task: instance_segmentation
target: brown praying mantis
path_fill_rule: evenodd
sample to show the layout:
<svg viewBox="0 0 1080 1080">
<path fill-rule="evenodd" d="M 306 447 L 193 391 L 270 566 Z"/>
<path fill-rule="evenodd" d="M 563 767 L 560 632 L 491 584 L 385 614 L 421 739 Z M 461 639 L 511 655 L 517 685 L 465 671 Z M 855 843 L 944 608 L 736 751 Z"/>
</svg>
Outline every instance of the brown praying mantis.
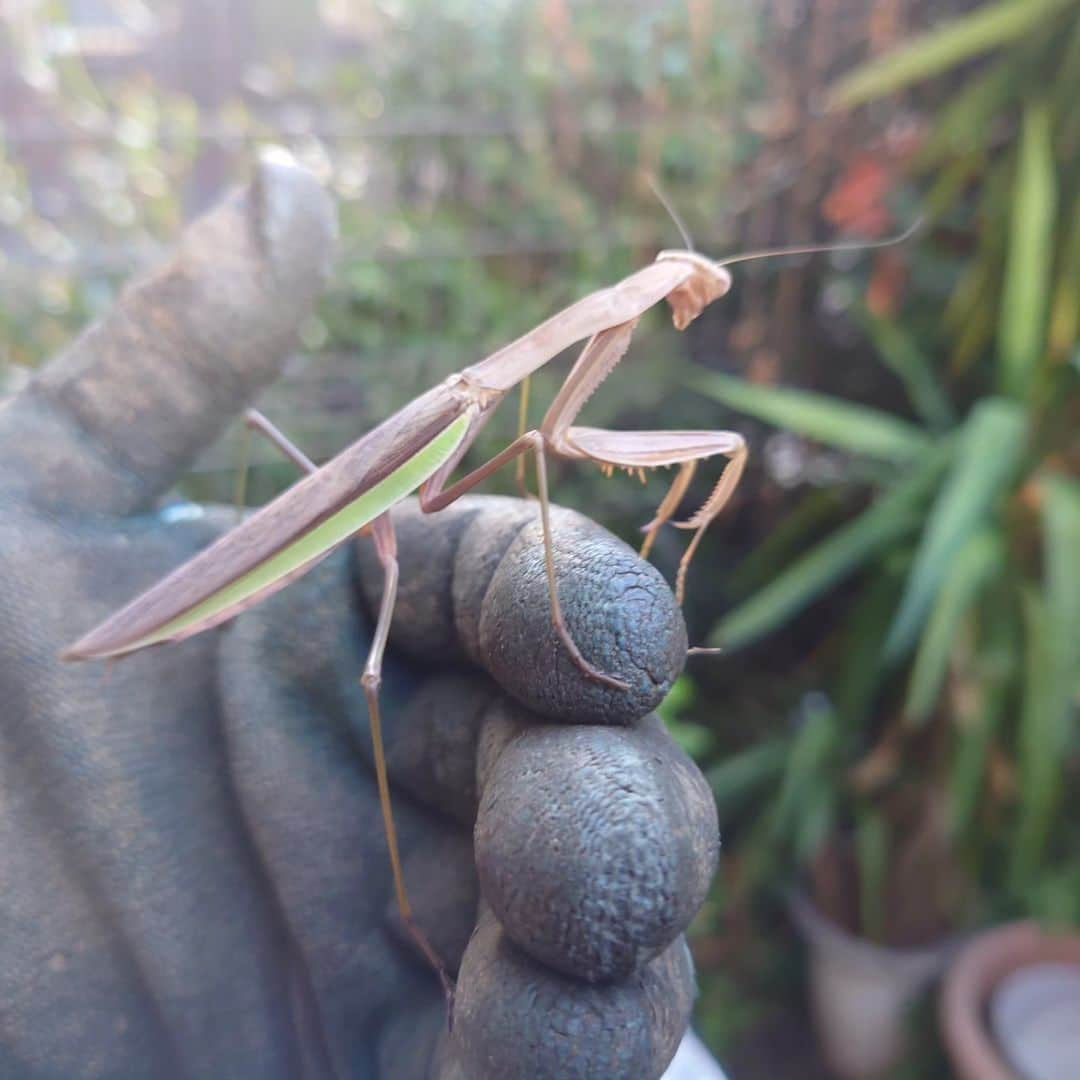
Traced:
<svg viewBox="0 0 1080 1080">
<path fill-rule="evenodd" d="M 890 241 L 750 253 L 715 262 L 691 250 L 662 250 L 654 262 L 611 287 L 586 296 L 506 346 L 421 395 L 319 468 L 262 417 L 249 412 L 249 425 L 260 428 L 308 475 L 65 650 L 64 660 L 116 658 L 155 645 L 183 640 L 225 622 L 300 577 L 346 540 L 358 534 L 371 537 L 383 572 L 382 595 L 373 636 L 361 679 L 369 711 L 375 770 L 397 902 L 405 926 L 438 974 L 449 997 L 453 987 L 438 956 L 414 920 L 405 885 L 390 800 L 379 705 L 381 671 L 399 583 L 392 507 L 416 490 L 425 514 L 445 508 L 510 461 L 534 457 L 547 581 L 553 625 L 574 663 L 589 677 L 618 691 L 627 684 L 589 664 L 570 635 L 560 605 L 554 562 L 547 470 L 548 456 L 595 463 L 608 473 L 620 468 L 635 473 L 668 465 L 679 470 L 645 531 L 641 555 L 647 558 L 658 530 L 668 523 L 695 532 L 680 562 L 676 580 L 676 599 L 682 604 L 688 567 L 706 529 L 730 499 L 746 466 L 747 446 L 741 434 L 725 431 L 614 431 L 575 425 L 581 410 L 626 354 L 640 316 L 664 299 L 671 307 L 676 328 L 683 330 L 710 304 L 727 293 L 733 281 L 726 266 L 753 258 L 880 246 Z M 587 342 L 538 427 L 523 432 L 501 452 L 454 483 L 450 478 L 481 430 L 510 391 L 566 349 L 583 339 Z M 718 455 L 729 459 L 702 507 L 685 521 L 672 522 L 699 462 Z"/>
</svg>

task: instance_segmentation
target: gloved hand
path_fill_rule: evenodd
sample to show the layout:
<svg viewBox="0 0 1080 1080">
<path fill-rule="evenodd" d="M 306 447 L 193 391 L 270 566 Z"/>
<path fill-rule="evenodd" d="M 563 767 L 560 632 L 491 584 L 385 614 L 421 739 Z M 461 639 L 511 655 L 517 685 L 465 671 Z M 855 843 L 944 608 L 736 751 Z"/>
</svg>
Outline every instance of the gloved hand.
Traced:
<svg viewBox="0 0 1080 1080">
<path fill-rule="evenodd" d="M 298 322 L 309 311 L 330 260 L 335 216 L 323 191 L 293 164 L 267 159 L 252 185 L 190 228 L 164 267 L 125 290 L 116 307 L 0 412 L 0 1049 L 0 1077 L 245 1077 L 646 1078 L 661 1074 L 687 1024 L 694 982 L 682 931 L 703 899 L 717 859 L 716 815 L 704 779 L 647 712 L 668 691 L 685 655 L 685 627 L 662 578 L 615 538 L 567 510 L 554 516 L 561 595 L 572 635 L 592 662 L 631 683 L 621 694 L 587 681 L 562 652 L 551 628 L 535 508 L 522 500 L 471 498 L 429 517 L 407 504 L 397 516 L 402 583 L 383 689 L 395 807 L 416 918 L 459 979 L 452 1032 L 440 989 L 397 920 L 373 776 L 360 675 L 380 576 L 367 539 L 341 549 L 304 578 L 223 628 L 110 664 L 61 664 L 59 651 L 230 525 L 232 514 L 161 500 L 196 455 L 278 370 Z"/>
</svg>

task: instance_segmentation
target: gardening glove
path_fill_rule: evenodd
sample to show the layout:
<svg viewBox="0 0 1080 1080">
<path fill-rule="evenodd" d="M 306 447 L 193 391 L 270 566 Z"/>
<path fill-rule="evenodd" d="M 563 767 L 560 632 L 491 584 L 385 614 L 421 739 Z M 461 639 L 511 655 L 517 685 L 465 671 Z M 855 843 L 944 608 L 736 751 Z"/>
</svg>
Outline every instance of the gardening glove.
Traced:
<svg viewBox="0 0 1080 1080">
<path fill-rule="evenodd" d="M 382 689 L 395 810 L 415 917 L 458 980 L 451 1030 L 438 982 L 411 942 L 394 904 L 360 679 L 381 577 L 368 539 L 344 546 L 302 579 L 221 629 L 108 664 L 59 662 L 62 649 L 221 533 L 233 515 L 167 499 L 167 490 L 255 393 L 273 379 L 325 276 L 333 245 L 334 209 L 312 178 L 282 157 L 263 160 L 254 183 L 188 229 L 169 262 L 125 291 L 116 306 L 0 411 L 0 1058 L 0 1077 L 468 1077 L 658 1077 L 687 1025 L 694 981 L 682 931 L 702 901 L 716 862 L 716 816 L 703 778 L 647 712 L 664 696 L 683 663 L 686 630 L 664 581 L 611 535 L 569 511 L 554 512 L 560 591 L 571 633 L 591 662 L 630 685 L 622 692 L 588 681 L 566 656 L 552 630 L 535 506 L 518 500 L 471 498 L 429 517 L 406 503 L 397 515 L 402 583 Z"/>
</svg>

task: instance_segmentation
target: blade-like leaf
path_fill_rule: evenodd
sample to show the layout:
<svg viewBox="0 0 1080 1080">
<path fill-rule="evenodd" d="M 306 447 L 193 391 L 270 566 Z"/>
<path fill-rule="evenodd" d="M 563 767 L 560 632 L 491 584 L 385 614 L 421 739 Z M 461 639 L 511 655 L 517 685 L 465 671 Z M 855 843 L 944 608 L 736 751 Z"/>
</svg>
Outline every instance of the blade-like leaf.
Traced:
<svg viewBox="0 0 1080 1080">
<path fill-rule="evenodd" d="M 839 799 L 839 792 L 836 786 L 830 783 L 817 785 L 807 793 L 798 816 L 793 825 L 792 841 L 793 855 L 798 866 L 802 867 L 813 862 L 834 832 Z"/>
<path fill-rule="evenodd" d="M 1051 624 L 1044 595 L 1031 587 L 1024 595 L 1025 674 L 1019 736 L 1020 811 L 1017 831 L 1011 850 L 1010 876 L 1014 890 L 1021 891 L 1038 867 L 1043 855 L 1051 821 L 1059 805 L 1063 784 L 1063 749 L 1054 683 Z"/>
<path fill-rule="evenodd" d="M 129 643 L 120 652 L 124 653 L 185 636 L 186 631 L 231 609 L 238 609 L 249 599 L 314 563 L 414 490 L 440 468 L 460 445 L 468 429 L 470 417 L 463 413 L 411 458 L 366 492 L 292 543 L 216 593 L 144 637 Z"/>
<path fill-rule="evenodd" d="M 803 810 L 817 789 L 834 787 L 835 779 L 828 774 L 828 762 L 837 744 L 838 735 L 835 714 L 824 696 L 814 695 L 811 703 L 804 707 L 802 722 L 788 753 L 783 779 L 774 808 L 772 823 L 773 842 L 780 843 L 795 829 Z"/>
<path fill-rule="evenodd" d="M 1080 685 L 1080 483 L 1056 477 L 1044 483 L 1044 557 L 1048 613 L 1051 621 L 1055 676 L 1055 692 L 1060 708 L 1067 711 Z"/>
<path fill-rule="evenodd" d="M 863 321 L 881 359 L 902 381 L 912 404 L 923 421 L 934 430 L 943 430 L 951 426 L 954 420 L 952 408 L 944 391 L 933 370 L 930 361 L 900 324 L 894 321 L 875 317 L 867 312 Z"/>
<path fill-rule="evenodd" d="M 825 395 L 785 388 L 760 386 L 728 375 L 709 373 L 692 378 L 692 385 L 702 393 L 730 407 L 785 429 L 841 449 L 893 462 L 908 462 L 926 448 L 929 442 L 927 435 L 916 427 L 878 410 L 837 400 Z"/>
<path fill-rule="evenodd" d="M 1052 362 L 1063 362 L 1076 347 L 1080 336 L 1080 191 L 1073 204 L 1068 237 L 1062 246 L 1062 252 L 1049 321 L 1048 344 Z"/>
<path fill-rule="evenodd" d="M 1064 764 L 1071 739 L 1075 737 L 1077 693 L 1080 688 L 1080 485 L 1057 477 L 1044 484 L 1044 548 L 1045 586 L 1043 594 L 1031 593 L 1026 609 L 1028 663 L 1020 735 L 1021 809 L 1014 863 L 1014 884 L 1019 885 L 1036 870 L 1045 855 L 1055 815 L 1060 812 L 1065 775 Z"/>
<path fill-rule="evenodd" d="M 919 726 L 926 720 L 936 701 L 951 658 L 954 642 L 962 620 L 986 581 L 1002 567 L 1004 554 L 999 535 L 993 530 L 984 528 L 972 535 L 952 560 L 918 648 L 909 684 L 905 710 L 908 721 Z"/>
<path fill-rule="evenodd" d="M 843 78 L 829 93 L 829 102 L 835 106 L 849 107 L 895 91 L 938 74 L 958 64 L 1002 45 L 1042 26 L 1059 11 L 1075 4 L 1077 0 L 1002 0 L 930 31 L 881 58 L 860 67 Z"/>
<path fill-rule="evenodd" d="M 909 562 L 904 557 L 906 551 L 891 549 L 868 570 L 866 584 L 860 591 L 845 625 L 843 640 L 839 648 L 840 667 L 836 677 L 834 695 L 838 712 L 846 731 L 859 730 L 865 722 L 866 713 L 880 684 L 882 672 L 882 648 L 901 593 Z"/>
<path fill-rule="evenodd" d="M 809 546 L 810 540 L 824 534 L 829 526 L 836 523 L 844 508 L 844 501 L 838 487 L 811 488 L 783 519 L 770 529 L 732 573 L 727 584 L 733 596 L 742 596 L 772 580 L 788 564 Z"/>
<path fill-rule="evenodd" d="M 787 743 L 779 739 L 770 739 L 752 746 L 728 758 L 708 771 L 706 775 L 721 814 L 726 817 L 738 811 L 751 795 L 765 785 L 772 785 L 782 775 L 789 748 Z"/>
<path fill-rule="evenodd" d="M 959 149 L 974 153 L 984 148 L 986 126 L 997 111 L 1009 101 L 1026 73 L 1014 52 L 1006 52 L 1002 59 L 980 75 L 959 86 L 949 95 L 917 155 L 918 164 L 924 168 L 942 161 L 954 159 Z"/>
<path fill-rule="evenodd" d="M 774 630 L 832 586 L 855 572 L 880 550 L 904 536 L 914 533 L 922 519 L 922 510 L 941 474 L 951 451 L 951 443 L 943 443 L 927 452 L 915 466 L 911 475 L 906 476 L 854 521 L 840 529 L 792 565 L 772 582 L 723 618 L 710 637 L 710 645 L 732 649 L 745 646 Z"/>
<path fill-rule="evenodd" d="M 1056 194 L 1055 165 L 1051 140 L 1051 111 L 1045 102 L 1028 105 L 1024 113 L 1012 203 L 1009 246 L 999 325 L 1002 391 L 1015 399 L 1025 399 L 1031 394 L 1034 376 L 1043 353 L 1050 296 L 1049 284 L 1054 250 L 1054 229 Z"/>
<path fill-rule="evenodd" d="M 886 661 L 893 663 L 909 653 L 920 633 L 955 554 L 987 518 L 1016 471 L 1024 453 L 1028 431 L 1025 414 L 1018 404 L 1000 399 L 988 399 L 977 405 L 965 422 L 955 458 L 927 520 L 905 592 L 885 646 Z"/>
</svg>

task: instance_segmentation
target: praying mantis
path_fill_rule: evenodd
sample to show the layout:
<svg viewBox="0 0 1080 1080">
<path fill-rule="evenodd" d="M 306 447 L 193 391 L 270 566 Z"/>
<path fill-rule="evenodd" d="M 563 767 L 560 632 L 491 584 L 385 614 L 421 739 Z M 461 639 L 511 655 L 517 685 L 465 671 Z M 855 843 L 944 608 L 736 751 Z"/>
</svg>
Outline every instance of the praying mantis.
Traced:
<svg viewBox="0 0 1080 1080">
<path fill-rule="evenodd" d="M 663 300 L 670 304 L 676 329 L 682 330 L 732 287 L 729 264 L 770 255 L 879 246 L 848 244 L 739 255 L 717 263 L 692 250 L 663 250 L 652 263 L 609 288 L 588 295 L 483 360 L 456 373 L 412 401 L 319 468 L 259 414 L 249 414 L 249 424 L 261 429 L 308 475 L 73 644 L 61 655 L 66 661 L 116 658 L 156 645 L 183 640 L 227 621 L 303 575 L 341 544 L 357 534 L 371 537 L 383 572 L 381 601 L 361 680 L 369 713 L 376 777 L 398 907 L 405 926 L 439 976 L 449 999 L 454 989 L 442 963 L 413 917 L 403 874 L 389 792 L 379 701 L 381 671 L 396 600 L 398 573 L 392 507 L 416 490 L 424 513 L 438 513 L 512 460 L 534 458 L 549 601 L 555 631 L 575 664 L 590 678 L 617 691 L 627 689 L 625 682 L 596 668 L 582 655 L 567 628 L 560 604 L 554 561 L 547 470 L 549 456 L 637 473 L 663 466 L 679 467 L 673 482 L 645 530 L 642 557 L 647 557 L 657 533 L 667 523 L 695 532 L 678 567 L 675 592 L 681 605 L 688 567 L 706 529 L 727 504 L 744 471 L 748 452 L 743 436 L 730 431 L 614 431 L 576 425 L 581 409 L 625 356 L 641 315 Z M 585 345 L 539 426 L 520 433 L 504 450 L 453 483 L 450 476 L 508 393 L 564 350 L 584 339 Z M 718 455 L 728 461 L 702 506 L 685 521 L 672 522 L 699 463 Z"/>
</svg>

